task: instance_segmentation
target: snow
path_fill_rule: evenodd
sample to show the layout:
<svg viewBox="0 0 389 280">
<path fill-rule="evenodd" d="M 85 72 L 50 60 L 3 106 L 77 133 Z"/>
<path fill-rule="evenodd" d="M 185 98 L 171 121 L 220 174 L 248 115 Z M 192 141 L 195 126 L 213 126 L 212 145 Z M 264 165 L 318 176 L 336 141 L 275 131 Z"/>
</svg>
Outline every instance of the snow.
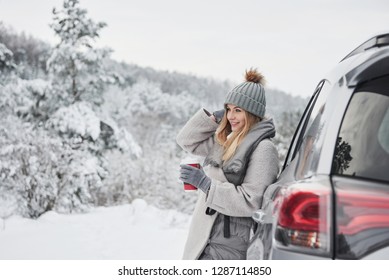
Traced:
<svg viewBox="0 0 389 280">
<path fill-rule="evenodd" d="M 17 216 L 13 216 L 2 222 L 0 218 L 0 260 L 40 260 L 44 259 L 83 260 L 87 259 L 96 260 L 177 260 L 181 258 L 190 220 L 190 216 L 174 210 L 162 210 L 149 205 L 143 199 L 136 199 L 130 204 L 118 206 L 93 208 L 89 213 L 81 214 L 61 214 L 51 211 L 46 213 L 36 220 L 28 219 Z"/>
</svg>

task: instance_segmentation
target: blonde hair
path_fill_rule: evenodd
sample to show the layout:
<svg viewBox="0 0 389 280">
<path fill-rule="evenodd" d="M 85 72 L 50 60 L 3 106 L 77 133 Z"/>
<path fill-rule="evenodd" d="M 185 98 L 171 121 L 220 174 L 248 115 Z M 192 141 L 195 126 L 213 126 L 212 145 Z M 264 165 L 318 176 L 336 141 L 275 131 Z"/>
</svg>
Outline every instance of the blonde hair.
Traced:
<svg viewBox="0 0 389 280">
<path fill-rule="evenodd" d="M 227 109 L 216 132 L 216 139 L 219 144 L 223 146 L 223 154 L 222 161 L 228 161 L 234 155 L 238 147 L 253 125 L 261 121 L 261 118 L 250 113 L 244 110 L 245 116 L 245 124 L 243 128 L 239 131 L 232 132 L 231 126 L 227 118 Z"/>
</svg>

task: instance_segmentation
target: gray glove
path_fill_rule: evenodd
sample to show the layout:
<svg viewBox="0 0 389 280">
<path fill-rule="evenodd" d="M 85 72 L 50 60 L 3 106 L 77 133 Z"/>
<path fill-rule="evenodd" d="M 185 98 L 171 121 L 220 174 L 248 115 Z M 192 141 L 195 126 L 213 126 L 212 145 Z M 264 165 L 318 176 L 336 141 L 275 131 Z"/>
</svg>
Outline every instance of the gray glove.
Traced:
<svg viewBox="0 0 389 280">
<path fill-rule="evenodd" d="M 184 182 L 192 185 L 200 189 L 205 193 L 208 191 L 211 185 L 211 180 L 205 173 L 202 168 L 200 169 L 193 167 L 189 165 L 181 164 L 180 167 L 181 167 L 180 172 L 180 180 Z"/>
<path fill-rule="evenodd" d="M 218 123 L 218 125 L 221 121 L 225 113 L 225 109 L 221 109 L 223 110 L 220 110 L 213 112 L 214 118 L 215 116 L 216 123 Z"/>
</svg>

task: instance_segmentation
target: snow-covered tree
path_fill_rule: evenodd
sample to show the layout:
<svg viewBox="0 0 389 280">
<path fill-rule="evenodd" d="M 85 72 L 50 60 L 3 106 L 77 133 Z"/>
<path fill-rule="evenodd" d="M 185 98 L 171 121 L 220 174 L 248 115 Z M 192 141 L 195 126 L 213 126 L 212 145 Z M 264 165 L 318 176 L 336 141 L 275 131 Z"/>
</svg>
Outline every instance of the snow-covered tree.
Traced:
<svg viewBox="0 0 389 280">
<path fill-rule="evenodd" d="M 193 206 L 194 197 L 183 192 L 182 185 L 177 178 L 179 167 L 181 150 L 177 146 L 175 139 L 178 131 L 185 122 L 201 105 L 200 101 L 186 92 L 176 95 L 162 91 L 160 85 L 144 79 L 140 80 L 124 90 L 117 89 L 107 92 L 107 99 L 109 103 L 105 104 L 105 110 L 109 110 L 120 125 L 125 127 L 131 133 L 142 148 L 142 156 L 134 159 L 127 153 L 122 154 L 114 152 L 108 155 L 110 174 L 106 181 L 114 190 L 115 196 L 110 199 L 117 203 L 128 201 L 141 197 L 154 204 L 166 208 L 175 208 L 189 212 Z"/>
<path fill-rule="evenodd" d="M 108 85 L 115 81 L 115 77 L 104 67 L 104 62 L 111 50 L 93 48 L 92 44 L 99 31 L 106 24 L 96 23 L 86 18 L 86 11 L 78 8 L 78 1 L 65 1 L 63 10 L 54 12 L 53 28 L 62 40 L 54 49 L 48 63 L 51 74 L 43 79 L 25 79 L 21 72 L 16 71 L 12 77 L 0 85 L 0 116 L 2 120 L 0 127 L 0 193 L 8 193 L 7 197 L 13 197 L 17 203 L 16 212 L 24 216 L 35 218 L 50 210 L 65 212 L 83 211 L 93 205 L 102 205 L 111 195 L 112 188 L 103 182 L 109 176 L 106 155 L 106 151 L 116 149 L 125 152 L 134 158 L 141 153 L 141 149 L 127 130 L 119 125 L 107 114 L 101 110 L 102 95 Z M 12 65 L 12 52 L 1 43 L 0 48 L 3 69 Z M 18 41 L 16 36 L 13 41 Z"/>
<path fill-rule="evenodd" d="M 11 28 L 6 26 L 0 21 L 0 43 L 4 44 L 13 54 L 14 67 L 19 77 L 25 79 L 29 79 L 44 78 L 46 74 L 46 61 L 48 57 L 49 51 L 51 48 L 49 44 L 30 35 L 26 35 L 24 32 L 18 33 Z"/>
<path fill-rule="evenodd" d="M 13 54 L 5 45 L 0 42 L 0 84 L 1 84 L 3 79 L 4 79 L 5 74 L 14 69 L 15 67 L 15 65 L 13 61 Z"/>
<path fill-rule="evenodd" d="M 107 59 L 112 51 L 107 48 L 97 48 L 92 45 L 99 36 L 99 31 L 107 25 L 102 22 L 96 23 L 87 17 L 87 10 L 79 8 L 79 0 L 64 0 L 62 10 L 53 9 L 53 23 L 50 25 L 60 40 L 59 44 L 55 47 L 47 63 L 49 71 L 56 77 L 55 82 L 63 88 L 70 104 L 83 99 L 95 104 L 103 104 L 102 95 L 108 84 L 112 84 L 118 81 L 119 77 L 104 66 L 104 60 Z"/>
<path fill-rule="evenodd" d="M 77 150 L 57 136 L 53 135 L 42 127 L 36 127 L 15 116 L 9 115 L 2 118 L 2 126 L 0 130 L 0 193 L 14 198 L 17 202 L 16 213 L 27 217 L 36 218 L 47 211 L 54 210 L 61 212 L 75 212 L 84 211 L 89 207 L 96 204 L 98 190 L 102 185 L 103 178 L 108 174 L 96 157 L 91 157 L 85 145 L 79 145 Z"/>
<path fill-rule="evenodd" d="M 50 114 L 57 109 L 57 104 L 56 99 L 53 99 L 51 83 L 41 79 L 27 80 L 21 79 L 17 77 L 13 77 L 13 79 L 10 79 L 1 92 L 0 95 L 2 99 L 0 102 L 0 109 L 4 110 L 10 113 L 13 113 L 25 120 L 30 121 L 34 123 L 38 123 L 47 119 Z"/>
</svg>

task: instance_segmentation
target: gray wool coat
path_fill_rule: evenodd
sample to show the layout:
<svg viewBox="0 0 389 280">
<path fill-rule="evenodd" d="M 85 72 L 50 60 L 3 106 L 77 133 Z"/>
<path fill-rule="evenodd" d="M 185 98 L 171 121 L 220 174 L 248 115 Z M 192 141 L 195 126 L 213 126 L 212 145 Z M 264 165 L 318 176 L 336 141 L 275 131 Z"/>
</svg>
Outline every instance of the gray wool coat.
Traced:
<svg viewBox="0 0 389 280">
<path fill-rule="evenodd" d="M 231 221 L 239 230 L 234 233 L 234 229 L 231 233 L 232 239 L 224 242 L 226 246 L 232 246 L 243 238 L 243 244 L 248 244 L 249 232 L 250 228 L 247 225 L 251 222 L 251 217 L 254 211 L 260 208 L 264 191 L 266 187 L 275 181 L 279 170 L 278 154 L 276 148 L 270 139 L 262 140 L 251 155 L 244 180 L 241 185 L 236 186 L 228 181 L 221 167 L 208 165 L 203 169 L 212 180 L 211 186 L 208 193 L 198 192 L 198 199 L 194 210 L 187 240 L 184 251 L 183 259 L 198 259 L 205 249 L 208 254 L 210 242 L 214 242 L 215 232 L 215 227 L 220 227 L 220 213 L 226 215 L 231 216 Z M 181 130 L 177 136 L 177 143 L 185 150 L 195 155 L 206 157 L 217 144 L 215 137 L 215 132 L 218 126 L 205 112 L 204 109 L 200 109 L 187 123 Z M 206 210 L 208 207 L 217 211 L 215 215 L 207 215 Z M 232 255 L 230 258 L 235 259 L 243 257 L 236 257 Z M 241 244 L 236 246 L 240 249 L 241 251 Z"/>
</svg>

